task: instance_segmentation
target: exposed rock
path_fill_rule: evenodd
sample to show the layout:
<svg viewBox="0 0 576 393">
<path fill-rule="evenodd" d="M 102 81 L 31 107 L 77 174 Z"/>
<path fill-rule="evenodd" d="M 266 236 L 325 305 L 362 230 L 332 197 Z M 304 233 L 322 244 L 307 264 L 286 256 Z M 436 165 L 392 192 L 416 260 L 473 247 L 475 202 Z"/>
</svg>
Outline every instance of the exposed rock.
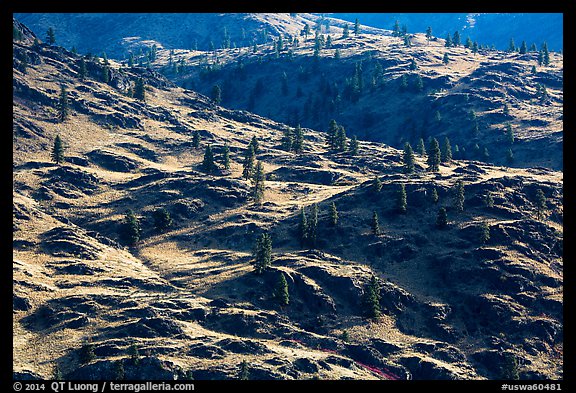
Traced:
<svg viewBox="0 0 576 393">
<path fill-rule="evenodd" d="M 94 150 L 87 154 L 93 162 L 105 169 L 118 172 L 131 172 L 140 166 L 139 164 L 132 160 L 112 152 L 101 150 Z"/>
</svg>

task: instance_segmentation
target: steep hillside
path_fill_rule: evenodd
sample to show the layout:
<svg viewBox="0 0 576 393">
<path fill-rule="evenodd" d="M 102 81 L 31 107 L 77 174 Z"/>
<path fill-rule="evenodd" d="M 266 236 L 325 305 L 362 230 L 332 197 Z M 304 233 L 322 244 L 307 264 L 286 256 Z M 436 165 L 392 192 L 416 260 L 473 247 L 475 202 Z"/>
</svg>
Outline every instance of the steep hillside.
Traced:
<svg viewBox="0 0 576 393">
<path fill-rule="evenodd" d="M 260 45 L 256 49 L 220 50 L 210 53 L 175 51 L 171 55 L 163 50 L 152 65 L 178 84 L 211 95 L 215 84 L 221 88 L 222 104 L 228 107 L 248 110 L 293 125 L 298 124 L 320 130 L 327 130 L 331 119 L 344 126 L 348 136 L 355 135 L 362 139 L 383 142 L 401 149 L 407 140 L 415 148 L 420 138 L 436 137 L 440 142 L 447 136 L 456 152 L 454 158 L 471 159 L 518 167 L 542 166 L 554 169 L 562 169 L 563 123 L 563 55 L 550 53 L 550 66 L 538 66 L 538 52 L 519 54 L 483 49 L 476 53 L 462 46 L 446 48 L 444 40 L 434 38 L 429 42 L 423 34 L 412 35 L 410 47 L 406 47 L 403 38 L 362 33 L 345 38 L 340 34 L 330 34 L 332 45 L 315 53 L 315 39 L 302 37 L 298 45 L 286 45 L 278 54 L 273 45 Z M 505 135 L 509 124 L 514 135 L 513 143 Z M 448 58 L 447 64 L 443 62 L 445 54 Z"/>
<path fill-rule="evenodd" d="M 402 152 L 381 143 L 360 141 L 357 155 L 327 151 L 323 132 L 305 127 L 301 153 L 284 148 L 283 139 L 292 127 L 245 111 L 225 109 L 203 95 L 178 87 L 153 70 L 86 58 L 84 79 L 81 57 L 59 47 L 33 43 L 33 39 L 13 42 L 13 366 L 14 378 L 51 378 L 56 366 L 66 379 L 239 379 L 244 365 L 249 379 L 557 379 L 563 377 L 563 173 L 546 169 L 507 168 L 483 163 L 457 160 L 441 165 L 438 172 L 428 172 L 425 157 L 415 155 L 415 173 L 403 172 Z M 254 181 L 244 179 L 242 165 L 252 137 L 260 143 L 255 159 L 263 164 L 266 180 L 262 204 L 253 201 Z M 272 235 L 272 265 L 261 274 L 254 273 L 252 250 L 262 232 Z M 126 243 L 126 211 L 131 208 L 143 229 L 135 244 Z M 303 206 L 310 221 L 309 241 L 301 245 L 298 229 Z M 64 143 L 64 162 L 55 164 L 50 155 L 57 134 Z M 465 191 L 463 212 L 454 207 L 454 185 L 462 179 Z M 407 212 L 399 215 L 394 207 L 401 183 L 407 191 Z M 285 278 L 290 302 L 282 306 L 275 291 L 280 276 Z M 164 207 L 174 222 L 160 230 L 156 210 Z M 201 163 L 209 145 L 216 159 L 216 169 L 210 171 Z M 448 209 L 446 228 L 436 227 L 439 207 Z M 336 225 L 329 224 L 329 206 L 333 201 L 339 214 Z M 69 114 L 62 119 L 62 88 L 66 88 Z M 223 168 L 223 146 L 230 146 L 230 168 Z M 372 233 L 371 217 L 377 212 L 381 234 Z M 137 98 L 139 79 L 145 83 L 145 99 Z M 376 306 L 383 314 L 375 319 L 365 314 Z M 376 191 L 372 183 L 377 175 L 383 187 Z M 313 203 L 318 205 L 318 220 L 314 227 Z M 374 275 L 377 288 L 366 286 Z M 199 147 L 194 147 L 194 134 L 200 137 Z M 537 204 L 540 189 L 545 198 Z"/>
</svg>

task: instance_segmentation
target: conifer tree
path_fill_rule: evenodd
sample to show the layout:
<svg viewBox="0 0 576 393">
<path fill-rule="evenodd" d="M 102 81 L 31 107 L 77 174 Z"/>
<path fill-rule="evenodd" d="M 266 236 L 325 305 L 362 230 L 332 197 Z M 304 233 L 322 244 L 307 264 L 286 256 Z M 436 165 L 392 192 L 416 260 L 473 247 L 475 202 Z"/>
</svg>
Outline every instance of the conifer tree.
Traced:
<svg viewBox="0 0 576 393">
<path fill-rule="evenodd" d="M 351 156 L 356 156 L 358 153 L 359 143 L 357 139 L 356 135 L 353 135 L 349 142 L 349 152 Z"/>
<path fill-rule="evenodd" d="M 339 218 L 337 208 L 334 202 L 330 203 L 329 219 L 330 226 L 334 226 L 334 227 L 338 225 L 338 220 Z"/>
<path fill-rule="evenodd" d="M 218 105 L 221 103 L 221 89 L 219 85 L 214 85 L 211 92 L 211 97 L 215 104 Z"/>
<path fill-rule="evenodd" d="M 61 370 L 58 364 L 55 364 L 53 367 L 52 378 L 53 380 L 58 381 L 62 380 L 63 379 L 63 375 Z"/>
<path fill-rule="evenodd" d="M 378 215 L 376 211 L 374 211 L 373 214 L 371 222 L 371 227 L 373 235 L 377 236 L 381 234 L 381 231 L 379 225 Z"/>
<path fill-rule="evenodd" d="M 358 18 L 355 19 L 354 30 L 354 34 L 357 36 L 360 32 L 360 26 Z"/>
<path fill-rule="evenodd" d="M 464 209 L 465 196 L 464 185 L 462 181 L 463 180 L 458 180 L 455 186 L 454 197 L 454 207 L 457 212 L 462 212 Z"/>
<path fill-rule="evenodd" d="M 102 82 L 105 83 L 109 83 L 110 77 L 110 72 L 109 67 L 105 65 L 102 69 Z"/>
<path fill-rule="evenodd" d="M 510 52 L 512 53 L 516 51 L 516 48 L 515 43 L 513 38 L 511 38 L 509 43 L 508 52 Z"/>
<path fill-rule="evenodd" d="M 154 225 L 157 231 L 163 231 L 167 229 L 172 225 L 173 221 L 169 213 L 166 209 L 162 207 L 154 211 L 153 215 Z"/>
<path fill-rule="evenodd" d="M 140 239 L 141 230 L 139 221 L 132 210 L 130 209 L 126 212 L 123 228 L 121 234 L 122 239 L 129 245 L 133 245 L 137 243 Z"/>
<path fill-rule="evenodd" d="M 431 191 L 431 201 L 435 204 L 437 204 L 439 200 L 439 198 L 436 187 L 433 187 Z"/>
<path fill-rule="evenodd" d="M 143 79 L 142 78 L 138 78 L 135 83 L 134 92 L 134 98 L 139 100 L 141 101 L 145 101 L 145 84 Z"/>
<path fill-rule="evenodd" d="M 452 159 L 452 151 L 451 147 L 450 142 L 447 136 L 444 139 L 441 151 L 441 162 L 444 163 L 449 163 Z"/>
<path fill-rule="evenodd" d="M 474 54 L 478 53 L 479 46 L 478 45 L 477 41 L 474 41 L 474 42 L 472 46 L 472 53 Z"/>
<path fill-rule="evenodd" d="M 536 203 L 537 215 L 538 219 L 542 219 L 543 213 L 547 206 L 547 203 L 546 198 L 542 190 L 543 189 L 538 189 L 536 193 Z"/>
<path fill-rule="evenodd" d="M 255 154 L 259 153 L 260 150 L 259 143 L 256 136 L 253 136 L 249 144 L 250 145 L 252 146 Z"/>
<path fill-rule="evenodd" d="M 339 126 L 338 133 L 337 131 L 335 143 L 337 151 L 346 151 L 347 147 L 346 144 L 347 140 L 345 128 L 343 126 Z"/>
<path fill-rule="evenodd" d="M 396 203 L 397 211 L 401 214 L 405 214 L 407 211 L 407 198 L 405 186 L 403 183 L 400 183 L 398 188 L 397 195 L 397 199 Z"/>
<path fill-rule="evenodd" d="M 444 52 L 443 61 L 442 59 L 443 63 L 443 64 L 447 65 L 448 64 L 450 60 L 447 51 L 445 54 Z"/>
<path fill-rule="evenodd" d="M 308 243 L 310 248 L 316 248 L 317 237 L 318 227 L 318 206 L 315 202 L 311 208 L 310 219 L 308 223 L 307 231 L 308 231 L 307 237 Z"/>
<path fill-rule="evenodd" d="M 82 81 L 86 78 L 87 72 L 86 63 L 84 58 L 82 57 L 80 60 L 78 76 L 81 81 Z"/>
<path fill-rule="evenodd" d="M 400 27 L 399 22 L 400 21 L 396 20 L 394 25 L 393 28 L 393 36 L 398 37 L 400 36 Z"/>
<path fill-rule="evenodd" d="M 480 223 L 479 232 L 479 239 L 480 243 L 484 244 L 485 243 L 490 239 L 490 229 L 489 225 L 485 222 Z"/>
<path fill-rule="evenodd" d="M 411 146 L 409 142 L 406 142 L 404 147 L 403 158 L 404 172 L 409 174 L 414 172 L 415 166 L 414 153 Z"/>
<path fill-rule="evenodd" d="M 247 361 L 245 360 L 243 360 L 240 365 L 240 367 L 238 379 L 243 380 L 249 380 L 250 378 L 249 366 Z"/>
<path fill-rule="evenodd" d="M 348 38 L 349 36 L 349 28 L 347 23 L 346 23 L 343 28 L 342 38 Z"/>
<path fill-rule="evenodd" d="M 514 133 L 510 124 L 509 122 L 506 126 L 506 140 L 509 145 L 511 145 L 513 144 L 515 139 L 514 134 Z"/>
<path fill-rule="evenodd" d="M 460 34 L 459 31 L 455 31 L 452 39 L 452 43 L 454 47 L 460 46 L 461 42 Z"/>
<path fill-rule="evenodd" d="M 418 154 L 422 156 L 425 156 L 426 154 L 425 144 L 423 138 L 420 138 L 418 142 L 417 149 Z"/>
<path fill-rule="evenodd" d="M 411 70 L 416 70 L 418 68 L 416 62 L 414 58 L 411 58 L 409 66 L 410 71 Z"/>
<path fill-rule="evenodd" d="M 379 177 L 377 176 L 376 175 L 372 183 L 371 189 L 373 193 L 377 194 L 381 191 L 382 187 L 382 183 Z"/>
<path fill-rule="evenodd" d="M 230 168 L 230 150 L 228 144 L 225 144 L 223 148 L 222 155 L 222 165 L 225 170 L 229 170 Z"/>
<path fill-rule="evenodd" d="M 542 45 L 542 50 L 541 48 L 542 53 L 542 57 L 543 59 L 542 63 L 546 66 L 548 66 L 550 63 L 550 59 L 548 47 L 546 42 L 545 41 Z"/>
<path fill-rule="evenodd" d="M 253 147 L 252 145 L 249 145 L 247 151 L 244 162 L 243 163 L 243 178 L 247 180 L 251 178 L 252 178 L 254 171 L 254 162 L 255 156 L 254 152 Z"/>
<path fill-rule="evenodd" d="M 272 239 L 268 233 L 262 233 L 260 237 L 257 240 L 255 245 L 253 257 L 255 258 L 253 262 L 256 274 L 262 274 L 271 265 L 272 259 L 271 253 L 272 251 Z"/>
<path fill-rule="evenodd" d="M 288 284 L 285 277 L 284 273 L 280 272 L 273 294 L 273 296 L 276 301 L 281 307 L 286 307 L 289 303 L 289 297 Z"/>
<path fill-rule="evenodd" d="M 531 53 L 532 52 L 536 52 L 537 50 L 537 48 L 536 43 L 532 43 L 529 49 Z"/>
<path fill-rule="evenodd" d="M 195 148 L 199 148 L 200 146 L 200 134 L 198 130 L 194 130 L 192 134 L 192 147 Z"/>
<path fill-rule="evenodd" d="M 423 91 L 424 87 L 422 78 L 418 73 L 415 77 L 414 87 L 417 92 L 419 92 Z"/>
<path fill-rule="evenodd" d="M 203 170 L 207 172 L 208 173 L 213 173 L 217 168 L 215 163 L 213 154 L 212 149 L 210 144 L 208 144 L 205 149 L 202 165 Z"/>
<path fill-rule="evenodd" d="M 428 171 L 435 172 L 439 172 L 439 167 L 441 160 L 441 154 L 438 142 L 436 138 L 432 138 L 428 151 L 428 157 L 427 161 L 428 165 Z"/>
<path fill-rule="evenodd" d="M 429 25 L 426 30 L 426 36 L 428 43 L 431 40 L 432 36 L 432 29 Z"/>
<path fill-rule="evenodd" d="M 51 27 L 49 27 L 46 34 L 46 41 L 49 45 L 53 45 L 56 43 L 55 32 L 53 28 Z"/>
<path fill-rule="evenodd" d="M 514 161 L 514 155 L 512 150 L 511 148 L 507 150 L 506 157 L 506 161 L 509 165 L 513 163 Z"/>
<path fill-rule="evenodd" d="M 80 349 L 79 354 L 79 360 L 81 364 L 86 364 L 90 362 L 96 358 L 94 351 L 95 347 L 93 343 L 89 342 L 85 343 L 84 343 Z"/>
<path fill-rule="evenodd" d="M 334 58 L 337 60 L 339 60 L 341 57 L 340 49 L 338 48 L 337 47 L 334 53 Z"/>
<path fill-rule="evenodd" d="M 470 37 L 468 36 L 465 42 L 465 45 L 464 43 L 465 48 L 470 49 L 472 48 L 473 43 Z"/>
<path fill-rule="evenodd" d="M 261 204 L 264 198 L 265 188 L 265 175 L 263 165 L 261 161 L 257 161 L 256 168 L 254 174 L 253 180 L 252 197 L 256 204 Z"/>
<path fill-rule="evenodd" d="M 307 243 L 308 233 L 308 225 L 307 216 L 304 207 L 301 208 L 298 230 L 298 233 L 300 242 L 300 246 L 302 247 Z"/>
<path fill-rule="evenodd" d="M 450 33 L 448 33 L 446 38 L 445 41 L 445 47 L 449 47 L 453 46 L 451 34 L 450 36 Z"/>
<path fill-rule="evenodd" d="M 60 164 L 64 161 L 64 148 L 63 143 L 59 135 L 57 135 L 54 140 L 53 148 L 51 153 L 51 157 L 54 162 L 59 165 Z"/>
<path fill-rule="evenodd" d="M 436 221 L 436 226 L 439 228 L 445 228 L 448 224 L 446 208 L 445 207 L 441 207 L 438 212 L 437 218 Z"/>
<path fill-rule="evenodd" d="M 63 122 L 68 119 L 69 115 L 69 111 L 68 94 L 66 88 L 62 85 L 61 88 L 57 109 L 58 109 L 58 121 Z"/>
<path fill-rule="evenodd" d="M 283 149 L 287 151 L 291 151 L 293 148 L 294 139 L 294 135 L 292 130 L 289 126 L 284 130 L 281 144 Z"/>
<path fill-rule="evenodd" d="M 297 153 L 301 153 L 303 150 L 304 134 L 303 130 L 300 126 L 300 124 L 299 123 L 296 127 L 295 132 L 293 146 L 292 144 L 293 150 Z"/>
<path fill-rule="evenodd" d="M 527 46 L 525 41 L 522 41 L 519 52 L 521 54 L 526 54 L 527 52 Z"/>
<path fill-rule="evenodd" d="M 380 292 L 380 284 L 376 276 L 372 275 L 370 281 L 365 285 L 364 292 L 364 302 L 365 314 L 367 318 L 377 318 L 381 316 L 381 310 L 380 301 L 381 297 Z"/>
</svg>

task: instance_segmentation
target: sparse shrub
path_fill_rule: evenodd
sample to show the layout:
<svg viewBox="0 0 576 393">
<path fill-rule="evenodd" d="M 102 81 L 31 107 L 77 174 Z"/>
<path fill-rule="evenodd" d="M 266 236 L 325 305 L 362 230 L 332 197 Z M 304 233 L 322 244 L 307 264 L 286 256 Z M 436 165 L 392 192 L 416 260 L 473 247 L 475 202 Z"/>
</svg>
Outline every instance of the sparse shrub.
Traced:
<svg viewBox="0 0 576 393">
<path fill-rule="evenodd" d="M 153 212 L 153 217 L 155 229 L 159 231 L 163 231 L 167 229 L 172 225 L 173 221 L 169 213 L 166 209 L 162 207 L 163 208 L 159 208 Z"/>
<path fill-rule="evenodd" d="M 123 225 L 121 229 L 120 235 L 123 241 L 129 245 L 133 245 L 137 243 L 140 239 L 141 230 L 139 222 L 133 211 L 130 208 L 125 215 L 125 219 Z"/>
</svg>

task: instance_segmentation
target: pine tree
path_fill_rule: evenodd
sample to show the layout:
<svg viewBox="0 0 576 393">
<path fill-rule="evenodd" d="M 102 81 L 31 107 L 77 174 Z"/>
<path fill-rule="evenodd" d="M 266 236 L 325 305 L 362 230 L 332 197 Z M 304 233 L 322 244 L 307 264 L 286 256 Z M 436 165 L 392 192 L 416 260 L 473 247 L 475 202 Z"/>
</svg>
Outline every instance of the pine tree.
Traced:
<svg viewBox="0 0 576 393">
<path fill-rule="evenodd" d="M 46 34 L 46 41 L 49 45 L 53 45 L 56 43 L 55 32 L 53 28 L 51 27 L 49 27 Z"/>
<path fill-rule="evenodd" d="M 68 93 L 65 87 L 61 85 L 61 89 L 59 99 L 57 106 L 58 112 L 58 119 L 61 123 L 68 119 L 69 115 Z"/>
<path fill-rule="evenodd" d="M 417 149 L 418 154 L 422 156 L 425 156 L 426 154 L 425 144 L 423 138 L 420 138 L 418 142 Z"/>
<path fill-rule="evenodd" d="M 474 54 L 478 53 L 478 47 L 479 49 L 477 41 L 474 41 L 473 45 L 472 46 L 472 53 Z"/>
<path fill-rule="evenodd" d="M 298 228 L 298 233 L 301 247 L 302 247 L 307 243 L 308 233 L 308 223 L 306 213 L 304 207 L 302 207 L 301 210 L 300 214 L 300 218 Z"/>
<path fill-rule="evenodd" d="M 511 148 L 507 150 L 506 157 L 506 161 L 509 165 L 513 163 L 514 161 L 514 155 L 512 150 Z"/>
<path fill-rule="evenodd" d="M 22 31 L 19 29 L 13 24 L 13 40 L 20 41 L 22 40 L 23 36 Z"/>
<path fill-rule="evenodd" d="M 426 36 L 428 43 L 431 40 L 432 36 L 432 29 L 429 25 L 426 30 Z"/>
<path fill-rule="evenodd" d="M 82 59 L 81 57 L 79 67 L 78 78 L 82 81 L 86 78 L 87 72 L 86 63 L 83 57 Z"/>
<path fill-rule="evenodd" d="M 104 66 L 102 69 L 102 82 L 105 83 L 109 83 L 110 77 L 110 71 L 108 66 Z"/>
<path fill-rule="evenodd" d="M 410 37 L 411 36 L 407 35 L 405 36 L 404 37 L 404 46 L 406 47 L 410 47 L 412 46 L 411 42 Z"/>
<path fill-rule="evenodd" d="M 448 33 L 446 38 L 445 41 L 445 47 L 449 47 L 453 46 L 452 39 L 451 35 Z"/>
<path fill-rule="evenodd" d="M 222 155 L 222 165 L 225 170 L 229 170 L 230 168 L 230 150 L 228 144 L 225 144 L 223 148 Z"/>
<path fill-rule="evenodd" d="M 537 50 L 537 48 L 536 43 L 532 43 L 529 49 L 530 52 L 536 52 Z"/>
<path fill-rule="evenodd" d="M 271 264 L 272 260 L 271 256 L 272 246 L 272 239 L 268 233 L 264 233 L 257 239 L 256 243 L 253 257 L 255 258 L 253 262 L 256 274 L 262 274 Z"/>
<path fill-rule="evenodd" d="M 409 142 L 406 142 L 404 147 L 403 158 L 404 172 L 409 174 L 414 172 L 415 168 L 415 164 L 414 153 L 412 148 Z"/>
<path fill-rule="evenodd" d="M 273 296 L 276 301 L 281 307 L 286 307 L 289 303 L 289 297 L 288 284 L 285 277 L 284 273 L 280 272 L 273 294 Z"/>
<path fill-rule="evenodd" d="M 339 218 L 337 208 L 334 202 L 330 203 L 329 219 L 330 226 L 334 226 L 334 227 L 338 225 L 338 220 Z"/>
<path fill-rule="evenodd" d="M 379 177 L 377 176 L 375 176 L 374 180 L 373 180 L 371 188 L 372 192 L 376 194 L 380 192 L 382 188 L 382 183 Z"/>
<path fill-rule="evenodd" d="M 359 143 L 357 139 L 356 135 L 353 135 L 349 142 L 349 152 L 351 156 L 356 156 L 358 153 Z"/>
<path fill-rule="evenodd" d="M 428 171 L 435 172 L 439 172 L 439 167 L 441 160 L 441 154 L 438 142 L 436 138 L 432 138 L 428 151 L 428 157 L 427 161 L 428 165 Z"/>
<path fill-rule="evenodd" d="M 521 54 L 526 54 L 527 52 L 527 45 L 525 41 L 522 41 L 519 52 Z"/>
<path fill-rule="evenodd" d="M 548 66 L 550 63 L 550 58 L 547 44 L 545 41 L 542 45 L 542 47 L 541 52 L 542 50 L 543 59 L 542 63 L 546 66 Z"/>
<path fill-rule="evenodd" d="M 393 36 L 398 37 L 400 36 L 400 27 L 399 22 L 400 21 L 396 20 L 394 25 L 393 28 Z"/>
<path fill-rule="evenodd" d="M 253 180 L 252 197 L 256 204 L 261 204 L 264 198 L 265 188 L 265 175 L 263 165 L 261 161 L 257 161 L 256 168 L 254 174 Z"/>
<path fill-rule="evenodd" d="M 401 214 L 405 214 L 407 211 L 407 198 L 405 186 L 402 182 L 401 184 L 400 182 L 397 194 L 397 199 L 396 203 L 397 211 Z"/>
<path fill-rule="evenodd" d="M 333 118 L 329 123 L 329 127 L 327 132 L 326 141 L 329 149 L 332 150 L 336 150 L 336 138 L 338 131 L 339 127 L 337 123 Z"/>
<path fill-rule="evenodd" d="M 301 153 L 303 150 L 304 134 L 303 130 L 300 126 L 300 124 L 298 124 L 295 130 L 295 132 L 294 141 L 292 146 L 294 151 L 297 153 Z"/>
<path fill-rule="evenodd" d="M 360 26 L 358 18 L 355 19 L 354 30 L 354 34 L 357 36 L 360 32 Z"/>
<path fill-rule="evenodd" d="M 198 130 L 194 130 L 192 134 L 192 147 L 195 148 L 199 148 L 200 146 L 200 134 Z"/>
<path fill-rule="evenodd" d="M 464 210 L 465 194 L 464 184 L 463 184 L 462 180 L 458 180 L 455 186 L 454 197 L 454 207 L 457 212 L 461 212 Z"/>
<path fill-rule="evenodd" d="M 492 208 L 494 205 L 494 200 L 492 194 L 493 193 L 488 192 L 485 196 L 484 201 L 485 207 L 490 208 Z"/>
<path fill-rule="evenodd" d="M 538 54 L 538 65 L 541 66 L 543 65 L 544 61 L 544 55 L 542 50 L 540 50 Z"/>
<path fill-rule="evenodd" d="M 514 134 L 514 133 L 510 124 L 508 123 L 506 126 L 506 140 L 509 145 L 511 145 L 513 144 L 515 139 Z"/>
<path fill-rule="evenodd" d="M 547 203 L 546 198 L 542 190 L 543 189 L 538 189 L 536 193 L 536 203 L 537 215 L 538 219 L 542 219 L 543 213 L 547 206 Z"/>
<path fill-rule="evenodd" d="M 347 23 L 346 23 L 343 28 L 342 38 L 348 38 L 349 36 L 349 28 Z"/>
<path fill-rule="evenodd" d="M 254 171 L 254 162 L 255 156 L 254 152 L 253 147 L 252 145 L 249 145 L 246 154 L 245 159 L 243 165 L 243 178 L 247 180 L 251 178 L 252 178 Z"/>
<path fill-rule="evenodd" d="M 473 44 L 473 43 L 470 37 L 468 36 L 465 42 L 464 47 L 468 49 L 471 49 Z"/>
<path fill-rule="evenodd" d="M 221 89 L 219 85 L 214 85 L 211 92 L 211 97 L 215 104 L 218 105 L 221 103 Z"/>
<path fill-rule="evenodd" d="M 381 234 L 381 231 L 379 225 L 378 215 L 376 211 L 374 211 L 373 214 L 371 222 L 371 227 L 373 235 L 377 236 Z"/>
<path fill-rule="evenodd" d="M 484 244 L 485 243 L 490 239 L 490 229 L 489 225 L 485 222 L 484 221 L 481 225 L 480 223 L 479 232 L 479 239 L 480 243 Z"/>
<path fill-rule="evenodd" d="M 446 136 L 443 143 L 441 151 L 441 162 L 443 163 L 447 163 L 451 162 L 452 158 L 452 152 L 450 142 L 448 137 Z"/>
<path fill-rule="evenodd" d="M 437 218 L 436 221 L 436 226 L 440 228 L 445 228 L 448 224 L 446 208 L 445 207 L 441 207 L 438 212 Z"/>
<path fill-rule="evenodd" d="M 444 52 L 443 61 L 442 59 L 443 63 L 443 64 L 447 65 L 448 64 L 450 60 L 447 51 L 445 54 Z"/>
<path fill-rule="evenodd" d="M 433 187 L 431 191 L 431 201 L 435 204 L 437 204 L 439 200 L 439 198 L 436 187 Z"/>
<path fill-rule="evenodd" d="M 509 44 L 508 52 L 510 52 L 512 53 L 516 51 L 516 48 L 515 43 L 513 38 L 511 38 Z"/>
<path fill-rule="evenodd" d="M 139 222 L 133 211 L 129 209 L 126 214 L 124 223 L 121 234 L 122 239 L 129 245 L 133 245 L 137 243 L 140 239 L 141 230 Z"/>
<path fill-rule="evenodd" d="M 154 225 L 157 231 L 163 231 L 167 229 L 172 225 L 173 221 L 169 213 L 166 209 L 162 207 L 154 211 L 153 215 Z"/>
<path fill-rule="evenodd" d="M 534 74 L 538 73 L 537 72 L 536 66 L 534 64 L 531 69 L 531 73 Z"/>
<path fill-rule="evenodd" d="M 372 275 L 369 282 L 365 285 L 364 292 L 364 302 L 365 314 L 367 318 L 377 318 L 381 316 L 381 312 L 380 299 L 381 299 L 380 290 L 381 289 L 379 281 L 376 276 Z"/>
<path fill-rule="evenodd" d="M 307 232 L 308 230 L 307 238 L 310 248 L 316 248 L 317 237 L 318 229 L 318 206 L 315 202 L 311 208 L 310 219 L 308 225 Z"/>
<path fill-rule="evenodd" d="M 51 157 L 54 162 L 59 165 L 64 161 L 64 148 L 63 143 L 59 135 L 57 135 L 54 140 L 53 148 L 51 153 Z"/>
<path fill-rule="evenodd" d="M 142 78 L 138 78 L 135 83 L 134 92 L 134 98 L 139 100 L 141 101 L 145 101 L 145 86 L 144 81 Z"/>
<path fill-rule="evenodd" d="M 291 151 L 293 148 L 294 138 L 294 134 L 291 128 L 287 127 L 284 131 L 281 143 L 283 149 L 287 151 Z"/>
<path fill-rule="evenodd" d="M 347 140 L 345 128 L 343 126 L 339 126 L 338 133 L 337 131 L 335 143 L 337 151 L 346 151 L 347 147 L 346 144 Z"/>
<path fill-rule="evenodd" d="M 251 145 L 253 148 L 255 154 L 259 153 L 260 149 L 259 143 L 256 136 L 253 136 L 250 142 L 249 141 L 249 146 Z"/>
<path fill-rule="evenodd" d="M 249 380 L 250 378 L 249 366 L 247 361 L 245 360 L 243 360 L 240 365 L 240 367 L 238 379 L 243 380 Z"/>
<path fill-rule="evenodd" d="M 423 91 L 424 87 L 422 78 L 418 73 L 415 77 L 414 87 L 417 92 L 419 92 Z"/>
<path fill-rule="evenodd" d="M 334 53 L 334 59 L 339 60 L 341 57 L 340 49 L 338 48 L 337 47 Z"/>
<path fill-rule="evenodd" d="M 207 145 L 205 149 L 202 165 L 203 170 L 207 172 L 208 173 L 213 173 L 217 168 L 214 161 L 214 158 L 212 150 L 211 145 Z"/>
<path fill-rule="evenodd" d="M 461 45 L 461 40 L 459 31 L 455 31 L 452 40 L 453 46 L 455 46 L 456 47 Z"/>
</svg>

